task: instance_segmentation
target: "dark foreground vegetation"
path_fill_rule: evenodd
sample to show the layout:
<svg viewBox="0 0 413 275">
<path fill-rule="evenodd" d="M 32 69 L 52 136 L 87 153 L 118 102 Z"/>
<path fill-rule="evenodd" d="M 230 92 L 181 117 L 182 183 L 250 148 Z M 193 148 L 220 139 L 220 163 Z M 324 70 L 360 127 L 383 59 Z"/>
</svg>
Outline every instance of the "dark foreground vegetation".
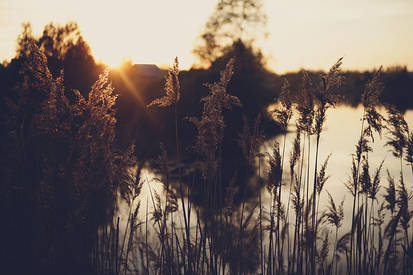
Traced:
<svg viewBox="0 0 413 275">
<path fill-rule="evenodd" d="M 0 66 L 1 91 L 0 200 L 2 216 L 0 257 L 4 274 L 366 274 L 413 273 L 413 234 L 410 227 L 412 212 L 409 207 L 411 183 L 404 182 L 403 165 L 411 165 L 413 174 L 413 136 L 400 110 L 412 107 L 413 75 L 404 68 L 362 73 L 341 71 L 341 59 L 326 73 L 305 71 L 279 76 L 265 69 L 263 57 L 241 38 L 222 50 L 222 55 L 212 58 L 209 68 L 180 72 L 177 59 L 172 69 L 148 76 L 131 63 L 111 71 L 96 64 L 75 23 L 61 27 L 50 24 L 40 38 L 33 38 L 27 24 L 18 40 L 17 56 L 9 63 Z M 363 105 L 364 111 L 359 123 L 360 132 L 350 168 L 351 176 L 346 186 L 352 197 L 350 232 L 342 232 L 344 209 L 331 195 L 327 209 L 320 209 L 320 196 L 328 179 L 327 160 L 319 160 L 319 143 L 328 110 L 341 102 Z M 400 163 L 400 174 L 393 175 L 382 166 L 370 168 L 368 156 L 375 136 L 384 134 L 389 138 L 388 146 Z M 141 176 L 147 160 L 158 175 L 164 191 L 151 190 L 152 182 Z M 297 116 L 297 134 L 292 152 L 285 151 L 286 135 L 293 113 Z M 274 143 L 271 153 L 260 153 L 261 142 L 277 134 L 283 134 L 282 144 Z M 122 202 L 129 206 L 127 221 L 120 221 L 118 209 Z M 388 107 L 384 117 L 375 108 L 382 103 Z M 267 113 L 267 107 L 277 101 L 279 106 L 274 113 Z M 149 186 L 148 200 L 142 200 L 143 185 Z M 266 186 L 266 201 L 261 188 Z M 315 149 L 315 155 L 310 155 L 310 147 Z M 311 169 L 315 177 L 308 176 Z"/>
</svg>

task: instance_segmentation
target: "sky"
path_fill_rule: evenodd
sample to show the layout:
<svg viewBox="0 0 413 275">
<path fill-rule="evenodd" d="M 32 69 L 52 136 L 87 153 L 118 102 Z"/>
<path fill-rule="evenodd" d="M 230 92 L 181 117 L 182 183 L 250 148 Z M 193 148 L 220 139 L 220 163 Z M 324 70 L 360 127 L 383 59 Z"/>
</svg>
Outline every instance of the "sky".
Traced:
<svg viewBox="0 0 413 275">
<path fill-rule="evenodd" d="M 265 31 L 269 34 L 267 39 L 260 39 L 256 43 L 268 58 L 268 67 L 278 73 L 297 70 L 301 68 L 326 70 L 340 57 L 344 57 L 343 68 L 349 70 L 369 70 L 383 66 L 405 65 L 413 72 L 413 0 L 263 0 L 269 23 Z M 213 11 L 217 0 L 109 0 L 92 1 L 82 0 L 61 1 L 55 0 L 0 0 L 0 60 L 9 59 L 15 55 L 16 39 L 22 29 L 21 24 L 25 22 L 31 22 L 34 35 L 40 35 L 45 25 L 52 21 L 62 25 L 69 21 L 77 22 L 96 59 L 112 66 L 117 66 L 125 59 L 131 59 L 135 63 L 152 63 L 162 66 L 172 64 L 174 57 L 178 56 L 181 68 L 186 69 L 191 67 L 195 60 L 192 50 L 206 20 Z"/>
</svg>

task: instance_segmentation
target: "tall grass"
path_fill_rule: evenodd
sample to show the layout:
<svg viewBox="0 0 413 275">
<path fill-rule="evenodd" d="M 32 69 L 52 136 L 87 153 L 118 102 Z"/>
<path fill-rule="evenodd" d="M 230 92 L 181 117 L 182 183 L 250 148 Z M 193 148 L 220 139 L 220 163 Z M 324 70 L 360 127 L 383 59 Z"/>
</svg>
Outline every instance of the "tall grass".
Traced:
<svg viewBox="0 0 413 275">
<path fill-rule="evenodd" d="M 197 133 L 192 149 L 197 156 L 196 172 L 187 177 L 182 169 L 173 172 L 165 148 L 161 148 L 159 177 L 155 180 L 163 186 L 162 194 L 153 188 L 154 181 L 144 181 L 140 176 L 142 165 L 135 169 L 135 174 L 126 179 L 130 184 L 127 200 L 130 208 L 125 229 L 120 228 L 118 219 L 101 231 L 92 260 L 100 273 L 115 274 L 285 274 L 386 274 L 397 271 L 407 274 L 413 272 L 411 260 L 413 244 L 409 225 L 413 216 L 408 204 L 412 196 L 401 172 L 398 183 L 387 170 L 388 187 L 383 188 L 382 170 L 386 167 L 384 161 L 377 167 L 370 167 L 369 154 L 373 154 L 371 144 L 375 142 L 375 132 L 381 135 L 386 128 L 388 143 L 403 170 L 403 161 L 412 166 L 412 139 L 402 115 L 389 106 L 386 119 L 377 111 L 378 97 L 382 89 L 379 70 L 368 82 L 362 96 L 364 108 L 360 131 L 349 171 L 351 175 L 346 186 L 352 198 L 351 227 L 344 233 L 344 198 L 338 203 L 327 190 L 329 181 L 328 164 L 335 159 L 334 151 L 320 164 L 321 137 L 327 116 L 327 110 L 335 106 L 335 92 L 343 81 L 340 70 L 342 59 L 338 59 L 327 74 L 320 75 L 317 81 L 304 72 L 301 94 L 296 100 L 292 98 L 288 82 L 284 83 L 275 117 L 284 132 L 281 145 L 274 141 L 271 152 L 260 152 L 260 145 L 263 140 L 259 127 L 260 117 L 250 126 L 246 119 L 237 141 L 251 171 L 255 173 L 249 184 L 259 191 L 251 198 L 244 187 L 239 184 L 239 171 L 223 171 L 223 142 L 226 125 L 224 113 L 241 106 L 239 99 L 227 92 L 233 69 L 233 60 L 229 62 L 217 82 L 205 85 L 211 92 L 201 100 L 203 108 L 200 118 L 191 117 L 187 120 L 193 124 Z M 167 76 L 164 97 L 149 104 L 173 109 L 176 128 L 176 162 L 180 162 L 178 111 L 180 92 L 178 60 Z M 286 153 L 287 131 L 295 114 L 297 131 L 290 154 Z M 140 196 L 142 185 L 148 185 L 150 194 L 142 222 L 139 218 L 142 202 Z M 223 172 L 233 175 L 226 183 Z M 321 198 L 325 194 L 329 200 L 327 204 L 322 203 Z M 315 155 L 310 155 L 313 146 Z M 261 191 L 262 183 L 267 187 Z"/>
</svg>

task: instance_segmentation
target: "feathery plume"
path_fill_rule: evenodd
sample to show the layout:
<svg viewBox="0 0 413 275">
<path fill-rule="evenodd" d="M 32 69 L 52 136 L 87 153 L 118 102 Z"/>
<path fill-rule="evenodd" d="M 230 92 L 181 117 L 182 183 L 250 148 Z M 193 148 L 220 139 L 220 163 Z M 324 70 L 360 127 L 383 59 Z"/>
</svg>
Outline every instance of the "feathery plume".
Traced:
<svg viewBox="0 0 413 275">
<path fill-rule="evenodd" d="M 210 94 L 201 99 L 203 106 L 203 112 L 200 120 L 194 117 L 189 118 L 189 121 L 193 123 L 198 131 L 194 147 L 196 152 L 198 152 L 202 159 L 201 162 L 201 169 L 204 176 L 209 175 L 214 176 L 216 173 L 217 166 L 215 154 L 223 138 L 225 125 L 223 113 L 224 110 L 233 108 L 231 106 L 241 106 L 239 98 L 231 95 L 226 92 L 227 87 L 233 73 L 233 67 L 234 61 L 232 58 L 227 64 L 225 70 L 221 73 L 219 82 L 204 85 L 210 90 Z"/>
<path fill-rule="evenodd" d="M 280 151 L 279 144 L 276 140 L 273 145 L 273 155 L 268 154 L 269 160 L 269 168 L 268 181 L 267 188 L 270 193 L 275 194 L 278 187 L 280 186 L 281 182 L 281 175 L 282 171 L 281 166 L 281 156 Z"/>
<path fill-rule="evenodd" d="M 320 194 L 325 184 L 329 178 L 331 176 L 326 175 L 326 171 L 329 159 L 330 159 L 331 155 L 332 154 L 329 154 L 323 164 L 320 170 L 317 174 L 317 178 L 316 187 L 317 193 Z"/>
<path fill-rule="evenodd" d="M 379 166 L 376 170 L 374 174 L 373 180 L 369 191 L 369 198 L 373 200 L 375 200 L 377 197 L 378 191 L 379 193 L 380 185 L 381 169 L 382 169 L 384 161 L 382 161 Z"/>
<path fill-rule="evenodd" d="M 405 159 L 412 167 L 412 172 L 413 170 L 413 132 L 410 132 L 408 136 L 408 138 L 406 146 L 406 155 Z"/>
<path fill-rule="evenodd" d="M 290 174 L 291 178 L 294 172 L 294 168 L 296 165 L 298 160 L 299 160 L 301 153 L 301 149 L 300 145 L 301 141 L 301 133 L 297 126 L 297 131 L 296 136 L 294 140 L 293 146 L 293 150 L 290 154 L 290 162 L 289 160 L 290 168 Z"/>
<path fill-rule="evenodd" d="M 379 97 L 384 89 L 384 85 L 381 79 L 381 73 L 382 67 L 380 67 L 379 70 L 374 73 L 373 77 L 369 80 L 364 89 L 361 98 L 362 105 L 364 106 L 365 111 L 363 119 L 367 120 L 368 126 L 364 131 L 364 134 L 371 137 L 374 142 L 373 131 L 374 130 L 380 135 L 383 128 L 383 121 L 384 119 L 382 115 L 377 112 L 376 106 L 379 102 Z"/>
<path fill-rule="evenodd" d="M 284 79 L 280 95 L 279 100 L 281 104 L 281 109 L 279 110 L 275 110 L 276 115 L 276 119 L 279 123 L 283 131 L 286 131 L 288 126 L 288 122 L 289 122 L 292 116 L 292 102 L 290 96 L 290 91 L 289 87 L 290 87 L 289 83 L 287 79 Z"/>
<path fill-rule="evenodd" d="M 336 205 L 333 198 L 329 192 L 327 190 L 327 193 L 329 197 L 329 203 L 328 212 L 326 212 L 326 214 L 327 222 L 333 225 L 337 228 L 341 227 L 344 216 L 344 210 L 343 206 L 344 202 L 344 198 L 338 207 Z"/>
<path fill-rule="evenodd" d="M 392 212 L 394 212 L 396 203 L 396 198 L 395 181 L 393 177 L 391 175 L 388 169 L 387 171 L 387 177 L 389 186 L 387 187 L 385 187 L 386 193 L 384 196 L 385 200 L 387 203 L 386 208 L 390 210 Z"/>
<path fill-rule="evenodd" d="M 151 103 L 146 106 L 150 107 L 156 105 L 160 107 L 166 107 L 177 104 L 179 102 L 180 98 L 180 93 L 179 70 L 179 66 L 178 59 L 179 58 L 175 57 L 173 68 L 168 69 L 168 75 L 166 81 L 164 91 L 165 89 L 165 95 L 161 98 L 156 99 L 151 102 Z"/>
<path fill-rule="evenodd" d="M 297 107 L 297 111 L 299 112 L 299 116 L 297 124 L 299 130 L 305 133 L 312 134 L 313 130 L 312 126 L 314 117 L 314 88 L 311 80 L 307 72 L 303 70 L 303 75 L 302 82 L 303 84 L 300 95 L 300 102 Z"/>
<path fill-rule="evenodd" d="M 387 120 L 388 127 L 387 128 L 391 137 L 389 141 L 386 144 L 386 146 L 391 146 L 393 155 L 397 158 L 401 158 L 403 154 L 404 150 L 408 143 L 408 126 L 402 114 L 395 107 L 387 106 L 388 119 Z"/>
</svg>

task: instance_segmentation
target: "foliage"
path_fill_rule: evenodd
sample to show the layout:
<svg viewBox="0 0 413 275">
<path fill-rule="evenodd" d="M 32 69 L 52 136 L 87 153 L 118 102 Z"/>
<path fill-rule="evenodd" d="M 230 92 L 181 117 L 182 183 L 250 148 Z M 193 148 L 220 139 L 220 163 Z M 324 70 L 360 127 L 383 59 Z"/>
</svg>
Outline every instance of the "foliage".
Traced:
<svg viewBox="0 0 413 275">
<path fill-rule="evenodd" d="M 1 69 L 12 68 L 20 61 L 21 75 L 20 84 L 7 91 L 4 102 L 0 151 L 2 155 L 0 170 L 2 177 L 0 196 L 4 223 L 0 230 L 2 244 L 1 255 L 6 273 L 30 273 L 165 274 L 237 274 L 250 273 L 273 274 L 386 274 L 397 271 L 410 275 L 412 248 L 410 223 L 412 215 L 409 205 L 412 196 L 401 172 L 399 182 L 388 172 L 388 187 L 380 192 L 382 163 L 370 174 L 369 154 L 373 154 L 374 131 L 381 134 L 386 127 L 390 145 L 402 168 L 403 159 L 411 165 L 412 137 L 401 112 L 390 108 L 386 120 L 376 109 L 384 88 L 379 71 L 372 75 L 361 95 L 364 111 L 360 133 L 353 157 L 348 188 L 353 198 L 352 224 L 349 232 L 340 232 L 344 219 L 344 200 L 339 203 L 324 189 L 329 178 L 327 170 L 330 156 L 310 174 L 310 135 L 320 136 L 327 117 L 327 109 L 335 105 L 342 78 L 340 58 L 327 74 L 302 73 L 301 89 L 295 89 L 299 81 L 279 80 L 273 95 L 254 90 L 256 82 L 249 80 L 266 79 L 270 75 L 262 69 L 259 56 L 241 42 L 232 44 L 231 48 L 248 54 L 228 62 L 218 81 L 204 85 L 209 92 L 200 101 L 201 112 L 177 115 L 177 105 L 185 103 L 189 81 L 199 81 L 189 72 L 179 72 L 177 59 L 167 75 L 164 95 L 148 104 L 175 108 L 176 164 L 166 155 L 169 148 L 161 145 L 156 180 L 146 181 L 140 177 L 144 162 L 135 165 L 132 146 L 125 152 L 117 147 L 116 110 L 117 98 L 109 81 L 109 72 L 105 70 L 88 92 L 71 91 L 65 84 L 66 72 L 53 72 L 50 67 L 51 56 L 70 62 L 69 53 L 73 48 L 67 34 L 77 35 L 76 25 L 63 29 L 50 25 L 40 40 L 31 38 L 29 25 L 19 40 L 19 59 Z M 294 141 L 288 169 L 290 178 L 284 176 L 284 150 L 275 142 L 272 154 L 261 154 L 263 124 L 258 111 L 269 104 L 280 89 L 279 107 L 275 112 L 284 132 L 289 131 L 289 121 L 297 115 L 297 134 Z M 181 140 L 178 131 L 183 115 L 189 115 L 195 134 L 193 151 L 200 162 L 189 165 L 181 164 L 179 156 Z M 126 228 L 117 211 L 117 194 L 129 205 Z M 140 194 L 144 185 L 149 191 L 143 222 L 138 214 L 145 202 Z M 211 70 L 218 70 L 231 55 L 229 51 L 214 61 Z M 281 199 L 281 187 L 290 184 L 288 203 Z M 319 210 L 320 197 L 328 194 L 328 208 Z M 251 94 L 236 92 L 246 83 L 245 91 L 253 92 L 260 99 L 251 99 Z M 216 72 L 197 71 L 208 80 Z M 149 96 L 138 102 L 146 108 Z M 156 183 L 161 183 L 162 191 L 153 190 Z M 329 240 L 331 230 L 335 230 L 335 241 Z M 294 90 L 300 90 L 300 97 L 292 98 Z M 257 75 L 241 82 L 250 72 Z M 385 203 L 379 204 L 379 197 L 384 194 Z M 240 110 L 248 115 L 241 121 Z M 234 166 L 226 166 L 228 157 Z M 268 192 L 261 192 L 261 186 L 266 186 Z M 264 165 L 269 173 L 261 173 Z M 313 196 L 310 192 L 312 178 L 313 182 Z M 186 102 L 196 103 L 195 97 Z M 19 264 L 23 258 L 27 265 Z M 149 147 L 145 141 L 141 147 Z"/>
<path fill-rule="evenodd" d="M 132 161 L 131 155 L 133 148 L 126 152 L 120 152 L 115 145 L 115 108 L 116 96 L 112 94 L 113 89 L 108 81 L 108 71 L 104 72 L 95 83 L 86 100 L 78 91 L 74 92 L 76 100 L 72 104 L 67 97 L 64 86 L 63 71 L 58 78 L 54 78 L 48 69 L 46 55 L 29 39 L 25 45 L 24 59 L 28 61 L 23 68 L 24 82 L 16 91 L 16 101 L 10 100 L 5 136 L 1 138 L 8 141 L 0 147 L 4 157 L 1 169 L 3 177 L 2 190 L 2 199 L 7 207 L 6 226 L 2 228 L 2 237 L 7 237 L 14 245 L 4 247 L 14 247 L 5 260 L 8 268 L 13 268 L 18 274 L 26 269 L 35 272 L 61 272 L 60 267 L 67 266 L 66 273 L 88 270 L 88 257 L 94 244 L 98 229 L 111 222 L 116 204 L 116 194 L 123 183 L 119 180 L 123 171 Z M 29 261 L 25 266 L 14 263 L 23 257 Z"/>
<path fill-rule="evenodd" d="M 263 10 L 263 5 L 261 1 L 243 0 L 224 0 L 218 2 L 212 15 L 208 18 L 203 31 L 200 36 L 198 44 L 194 50 L 195 55 L 199 58 L 202 63 L 210 64 L 223 54 L 225 48 L 237 41 L 242 41 L 249 46 L 257 35 L 257 30 L 266 25 L 267 18 Z"/>
</svg>

